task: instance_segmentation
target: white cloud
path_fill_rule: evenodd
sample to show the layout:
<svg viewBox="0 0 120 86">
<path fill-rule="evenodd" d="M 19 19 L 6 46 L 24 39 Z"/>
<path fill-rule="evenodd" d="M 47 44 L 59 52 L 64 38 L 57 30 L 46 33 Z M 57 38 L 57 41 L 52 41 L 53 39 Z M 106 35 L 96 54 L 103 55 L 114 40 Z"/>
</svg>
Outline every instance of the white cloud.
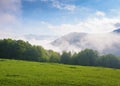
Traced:
<svg viewBox="0 0 120 86">
<path fill-rule="evenodd" d="M 77 7 L 76 6 L 72 4 L 67 4 L 69 3 L 65 4 L 67 3 L 62 3 L 61 1 L 57 0 L 40 0 L 44 2 L 49 2 L 53 5 L 52 6 L 58 9 L 63 10 L 74 11 Z"/>
<path fill-rule="evenodd" d="M 13 14 L 14 12 L 14 14 L 18 13 L 18 9 L 19 11 L 21 7 L 21 0 L 0 0 L 0 14 L 1 12 L 4 13 L 2 12 L 7 13 L 5 12 Z"/>
<path fill-rule="evenodd" d="M 50 42 L 54 40 L 39 40 L 33 39 L 27 40 L 29 39 L 24 39 L 22 40 L 28 41 L 33 45 L 38 45 L 43 47 L 48 50 L 51 49 L 57 51 L 58 52 L 62 51 L 60 49 L 56 47 L 51 45 L 50 43 L 52 43 Z"/>
<path fill-rule="evenodd" d="M 52 0 L 52 4 L 54 8 L 55 7 L 59 9 L 62 9 L 70 11 L 74 11 L 76 8 L 76 6 L 74 5 L 66 4 L 62 3 L 57 0 Z"/>
<path fill-rule="evenodd" d="M 77 8 L 76 7 L 75 5 L 65 5 L 64 9 L 68 10 L 73 11 Z"/>
<path fill-rule="evenodd" d="M 47 2 L 51 3 L 52 6 L 59 9 L 64 10 L 72 11 L 76 9 L 76 6 L 72 4 L 64 3 L 63 4 L 62 0 L 61 1 L 59 0 L 25 0 L 28 1 L 33 2 L 38 1 Z M 68 2 L 71 0 L 67 1 Z"/>
<path fill-rule="evenodd" d="M 105 16 L 105 13 L 101 11 L 97 11 L 96 14 L 98 16 Z"/>
<path fill-rule="evenodd" d="M 115 26 L 116 28 L 120 28 L 120 23 L 116 23 Z"/>
<path fill-rule="evenodd" d="M 111 18 L 104 16 L 105 14 L 101 12 L 96 12 L 95 15 L 89 17 L 85 20 L 81 21 L 78 21 L 78 23 L 72 24 L 65 24 L 57 25 L 49 24 L 48 27 L 49 28 L 53 30 L 58 34 L 63 34 L 61 35 L 67 34 L 71 32 L 79 32 L 94 33 L 103 33 L 113 31 L 111 30 L 116 29 L 115 24 L 120 22 L 120 19 L 116 18 Z M 100 16 L 102 17 L 99 17 Z"/>
<path fill-rule="evenodd" d="M 21 0 L 0 0 L 0 29 L 1 31 L 0 36 L 2 34 L 3 36 L 3 33 L 9 33 L 10 34 L 11 33 L 12 35 L 12 31 L 16 26 L 17 28 L 17 26 L 19 23 L 19 17 L 21 14 Z M 7 37 L 7 34 L 6 35 Z"/>
</svg>

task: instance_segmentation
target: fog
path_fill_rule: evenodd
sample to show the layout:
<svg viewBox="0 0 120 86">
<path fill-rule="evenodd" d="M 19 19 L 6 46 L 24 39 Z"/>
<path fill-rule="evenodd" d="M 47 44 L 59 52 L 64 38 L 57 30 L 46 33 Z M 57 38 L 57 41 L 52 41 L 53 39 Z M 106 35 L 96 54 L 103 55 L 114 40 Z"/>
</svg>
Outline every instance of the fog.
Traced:
<svg viewBox="0 0 120 86">
<path fill-rule="evenodd" d="M 110 54 L 120 55 L 119 50 L 120 52 L 120 34 L 116 33 L 104 33 L 88 34 L 84 34 L 83 36 L 79 36 L 83 33 L 78 33 L 74 34 L 69 34 L 64 36 L 60 38 L 59 38 L 51 43 L 52 45 L 58 47 L 61 52 L 65 50 L 67 51 L 78 52 L 87 48 L 96 50 L 100 52 L 100 54 L 107 54 L 112 53 Z"/>
<path fill-rule="evenodd" d="M 1 35 L 0 39 L 9 38 L 15 39 L 17 40 L 21 39 L 22 40 L 27 41 L 33 45 L 39 45 L 43 47 L 48 50 L 51 49 L 53 50 L 61 53 L 61 52 L 65 51 L 78 52 L 87 48 L 96 50 L 102 54 L 108 54 L 112 53 L 110 54 L 120 55 L 120 33 L 111 32 L 109 33 L 90 33 L 92 34 L 84 33 L 80 33 L 74 32 L 76 33 L 71 33 L 63 36 L 61 37 L 54 36 L 36 35 L 17 35 L 11 34 L 13 35 L 8 35 L 8 37 L 7 37 L 3 35 Z"/>
</svg>

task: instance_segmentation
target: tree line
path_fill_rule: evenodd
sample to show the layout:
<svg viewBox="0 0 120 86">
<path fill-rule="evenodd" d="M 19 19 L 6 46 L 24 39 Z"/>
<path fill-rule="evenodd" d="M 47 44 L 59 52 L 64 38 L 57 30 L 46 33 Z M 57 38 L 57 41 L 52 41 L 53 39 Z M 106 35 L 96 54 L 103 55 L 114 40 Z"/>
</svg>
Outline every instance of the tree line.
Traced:
<svg viewBox="0 0 120 86">
<path fill-rule="evenodd" d="M 0 40 L 0 58 L 10 59 L 25 60 L 33 61 L 44 62 L 53 62 L 67 64 L 77 65 L 90 66 L 100 66 L 114 68 L 120 68 L 120 58 L 116 56 L 111 54 L 103 55 L 98 55 L 100 54 L 96 51 L 91 49 L 86 49 L 78 53 L 71 54 L 71 52 L 65 52 L 65 51 L 61 54 L 58 53 L 54 51 L 50 50 L 45 50 L 43 47 L 39 46 L 32 45 L 29 43 L 22 40 L 2 39 L 4 40 Z"/>
</svg>

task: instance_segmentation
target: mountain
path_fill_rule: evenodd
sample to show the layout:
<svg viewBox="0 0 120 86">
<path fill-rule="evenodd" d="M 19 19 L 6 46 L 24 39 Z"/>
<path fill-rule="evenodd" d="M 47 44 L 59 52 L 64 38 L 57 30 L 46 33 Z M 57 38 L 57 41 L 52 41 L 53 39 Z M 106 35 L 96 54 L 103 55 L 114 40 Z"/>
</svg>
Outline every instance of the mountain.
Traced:
<svg viewBox="0 0 120 86">
<path fill-rule="evenodd" d="M 61 52 L 63 51 L 67 51 L 78 52 L 82 50 L 87 48 L 96 50 L 100 52 L 101 54 L 105 54 L 112 53 L 110 54 L 120 55 L 120 34 L 116 34 L 120 31 L 120 29 L 117 29 L 110 33 L 92 34 L 84 33 L 80 33 L 76 32 L 65 35 L 57 39 L 50 43 L 53 45 L 53 46 L 58 48 Z"/>
<path fill-rule="evenodd" d="M 53 45 L 59 47 L 60 50 L 65 51 L 78 51 L 79 47 L 81 46 L 80 43 L 82 40 L 80 39 L 86 36 L 86 33 L 80 33 L 74 32 L 67 35 L 63 36 L 62 37 L 57 39 L 51 43 Z"/>
<path fill-rule="evenodd" d="M 112 32 L 119 33 L 120 33 L 120 28 L 115 30 Z"/>
</svg>

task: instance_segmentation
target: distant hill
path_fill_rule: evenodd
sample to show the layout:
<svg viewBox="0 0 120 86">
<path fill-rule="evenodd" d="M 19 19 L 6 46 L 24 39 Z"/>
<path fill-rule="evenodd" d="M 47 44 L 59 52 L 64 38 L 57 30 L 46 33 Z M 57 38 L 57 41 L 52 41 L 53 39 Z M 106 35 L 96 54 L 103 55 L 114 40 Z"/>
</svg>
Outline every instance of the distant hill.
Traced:
<svg viewBox="0 0 120 86">
<path fill-rule="evenodd" d="M 105 54 L 112 53 L 110 54 L 120 55 L 120 34 L 116 34 L 120 32 L 120 29 L 117 29 L 110 33 L 104 33 L 96 34 L 80 33 L 74 32 L 63 36 L 57 39 L 50 43 L 54 46 L 60 49 L 62 53 L 62 51 L 68 51 L 77 52 L 87 48 L 96 50 L 100 52 L 101 54 Z"/>
<path fill-rule="evenodd" d="M 120 86 L 120 80 L 119 82 L 120 76 L 120 70 L 118 69 L 105 68 L 97 67 L 75 66 L 71 65 L 67 65 L 51 63 L 32 62 L 26 61 L 14 60 L 10 60 L 0 59 L 0 86 Z"/>
</svg>

